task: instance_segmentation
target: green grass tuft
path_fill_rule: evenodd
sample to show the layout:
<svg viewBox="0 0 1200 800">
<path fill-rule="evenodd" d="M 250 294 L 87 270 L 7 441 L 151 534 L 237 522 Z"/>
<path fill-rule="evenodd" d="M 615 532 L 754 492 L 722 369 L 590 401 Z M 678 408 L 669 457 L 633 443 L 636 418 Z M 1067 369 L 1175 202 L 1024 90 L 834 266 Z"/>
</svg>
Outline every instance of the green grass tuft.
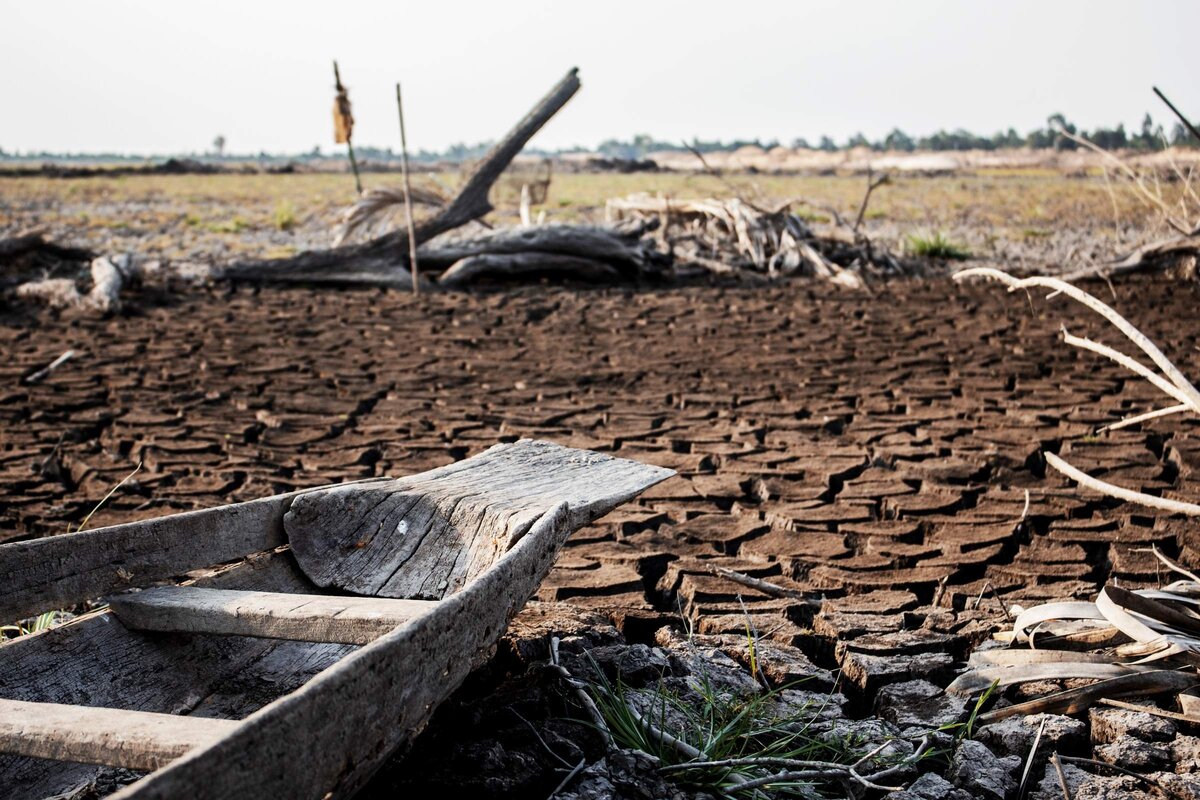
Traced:
<svg viewBox="0 0 1200 800">
<path fill-rule="evenodd" d="M 781 716 L 777 705 L 783 688 L 740 697 L 716 690 L 702 675 L 695 697 L 685 698 L 660 685 L 652 690 L 649 707 L 641 718 L 631 707 L 632 691 L 619 680 L 614 685 L 597 669 L 601 678 L 588 689 L 618 748 L 638 750 L 657 758 L 664 766 L 674 767 L 663 774 L 677 783 L 726 798 L 764 798 L 763 790 L 739 790 L 740 783 L 777 772 L 774 767 L 753 764 L 719 767 L 685 767 L 689 762 L 734 759 L 796 759 L 851 764 L 861 757 L 861 743 L 851 736 L 824 740 L 816 737 L 811 728 L 820 718 L 824 704 L 809 704 Z M 772 797 L 813 797 L 812 782 L 782 780 L 764 787 Z M 692 759 L 668 741 L 658 737 L 653 729 L 664 732 L 700 753 Z"/>
<path fill-rule="evenodd" d="M 282 231 L 288 231 L 295 227 L 297 220 L 297 214 L 295 205 L 289 200 L 283 199 L 278 202 L 275 207 L 273 213 L 273 223 L 277 230 Z"/>
<path fill-rule="evenodd" d="M 958 260 L 965 260 L 971 257 L 970 251 L 963 245 L 953 242 L 942 233 L 938 232 L 930 235 L 910 234 L 905 238 L 905 250 L 911 255 L 922 257 Z"/>
</svg>

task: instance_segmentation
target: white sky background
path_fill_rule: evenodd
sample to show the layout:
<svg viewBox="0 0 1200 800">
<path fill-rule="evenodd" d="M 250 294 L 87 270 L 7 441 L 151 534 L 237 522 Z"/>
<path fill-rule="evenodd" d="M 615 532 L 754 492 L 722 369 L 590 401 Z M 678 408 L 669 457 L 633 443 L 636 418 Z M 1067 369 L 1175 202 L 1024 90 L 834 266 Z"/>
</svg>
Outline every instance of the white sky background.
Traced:
<svg viewBox="0 0 1200 800">
<path fill-rule="evenodd" d="M 176 0 L 1 0 L 0 23 L 6 33 L 0 59 L 0 146 L 7 150 L 168 153 L 205 151 L 219 132 L 232 152 L 332 150 L 332 58 L 337 58 L 354 103 L 357 145 L 398 146 L 393 82 L 403 81 L 410 149 L 437 149 L 499 137 L 572 66 L 579 66 L 584 88 L 532 143 L 544 147 L 586 145 L 646 132 L 663 139 L 816 138 L 827 133 L 840 142 L 859 130 L 875 140 L 897 125 L 911 135 L 961 127 L 984 135 L 1012 125 L 1023 134 L 1057 110 L 1085 128 L 1122 122 L 1135 129 L 1146 111 L 1165 124 L 1170 114 L 1150 92 L 1156 83 L 1186 112 L 1200 118 L 1200 85 L 1195 80 L 1200 1 L 897 0 L 728 2 L 473 0 L 463 2 L 211 0 L 201 3 Z"/>
</svg>

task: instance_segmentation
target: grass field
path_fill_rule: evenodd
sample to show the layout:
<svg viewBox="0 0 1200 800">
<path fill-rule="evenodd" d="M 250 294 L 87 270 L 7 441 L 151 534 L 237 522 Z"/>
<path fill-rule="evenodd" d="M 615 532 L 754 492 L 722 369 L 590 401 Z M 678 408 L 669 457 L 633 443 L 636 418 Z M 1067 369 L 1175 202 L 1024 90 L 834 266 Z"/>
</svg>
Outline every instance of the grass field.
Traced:
<svg viewBox="0 0 1200 800">
<path fill-rule="evenodd" d="M 203 258 L 250 254 L 279 257 L 306 248 L 326 246 L 342 209 L 355 200 L 353 182 L 349 174 L 145 175 L 65 179 L 38 177 L 0 178 L 0 233 L 10 235 L 23 229 L 43 228 L 55 239 L 79 242 L 103 251 L 133 250 L 144 255 L 171 258 Z M 1068 177 L 1046 171 L 1010 171 L 957 176 L 898 177 L 874 193 L 866 218 L 869 231 L 898 243 L 911 234 L 944 232 L 978 250 L 1000 241 L 1017 248 L 1043 249 L 1065 234 L 1072 242 L 1083 233 L 1096 248 L 1114 247 L 1153 218 L 1131 195 L 1109 192 L 1102 177 Z M 793 200 L 798 213 L 818 223 L 830 220 L 834 212 L 852 219 L 861 200 L 865 179 L 860 176 L 731 175 L 720 179 L 706 174 L 664 173 L 554 175 L 544 206 L 548 221 L 603 220 L 604 200 L 637 192 L 660 193 L 678 198 L 739 195 L 755 201 Z M 499 224 L 515 223 L 522 173 L 503 177 L 491 197 L 497 208 L 489 221 Z M 418 175 L 417 180 L 452 193 L 459 176 L 450 173 Z M 363 177 L 366 187 L 398 186 L 399 175 L 369 174 Z"/>
</svg>

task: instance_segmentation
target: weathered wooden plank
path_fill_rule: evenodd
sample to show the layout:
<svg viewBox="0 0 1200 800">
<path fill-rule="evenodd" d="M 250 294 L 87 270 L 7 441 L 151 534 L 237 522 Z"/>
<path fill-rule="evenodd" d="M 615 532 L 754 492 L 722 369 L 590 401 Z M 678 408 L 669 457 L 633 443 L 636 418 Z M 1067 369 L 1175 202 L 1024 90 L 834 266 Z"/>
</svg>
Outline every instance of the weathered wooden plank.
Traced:
<svg viewBox="0 0 1200 800">
<path fill-rule="evenodd" d="M 285 516 L 284 527 L 300 567 L 317 585 L 370 595 L 403 598 L 439 599 L 458 590 L 489 567 L 528 531 L 533 522 L 563 501 L 567 504 L 571 527 L 579 528 L 635 496 L 649 486 L 675 474 L 671 470 L 541 441 L 526 440 L 494 447 L 477 456 L 421 475 L 357 488 L 334 487 L 298 496 Z"/>
<path fill-rule="evenodd" d="M 239 721 L 50 703 L 39 703 L 0 699 L 0 750 L 25 756 L 143 770 L 158 769 L 196 748 L 209 746 L 233 732 Z"/>
<path fill-rule="evenodd" d="M 438 603 L 433 611 L 354 652 L 299 689 L 248 717 L 230 736 L 204 750 L 196 750 L 112 796 L 114 800 L 251 800 L 263 797 L 285 797 L 303 800 L 350 797 L 377 769 L 385 757 L 423 728 L 433 708 L 467 677 L 475 657 L 490 646 L 540 583 L 572 529 L 565 503 L 539 519 L 497 564 L 461 591 Z"/>
<path fill-rule="evenodd" d="M 272 549 L 285 543 L 281 520 L 294 498 L 305 492 L 294 492 L 251 501 L 30 541 L 0 544 L 0 620 L 6 623 L 52 609 L 63 608 L 129 588 L 173 578 L 199 568 L 239 559 L 249 554 Z M 345 485 L 361 487 L 380 480 Z"/>
<path fill-rule="evenodd" d="M 430 601 L 229 590 L 195 587 L 165 586 L 114 596 L 109 599 L 111 609 L 126 627 L 143 630 L 249 636 L 303 641 L 364 645 L 421 614 L 428 613 L 434 602 Z"/>
</svg>

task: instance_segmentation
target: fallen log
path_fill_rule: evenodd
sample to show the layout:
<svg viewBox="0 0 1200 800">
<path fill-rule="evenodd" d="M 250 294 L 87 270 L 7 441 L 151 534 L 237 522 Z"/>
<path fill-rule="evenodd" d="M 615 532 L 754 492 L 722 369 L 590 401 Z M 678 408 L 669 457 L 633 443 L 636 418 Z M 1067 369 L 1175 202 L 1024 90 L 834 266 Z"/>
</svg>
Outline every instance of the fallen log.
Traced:
<svg viewBox="0 0 1200 800">
<path fill-rule="evenodd" d="M 0 239 L 0 265 L 6 265 L 21 257 L 31 254 L 44 255 L 52 257 L 56 259 L 70 261 L 87 261 L 93 257 L 92 253 L 84 249 L 61 246 L 46 240 L 41 233 L 32 233 L 8 238 Z"/>
<path fill-rule="evenodd" d="M 1190 273 L 1181 277 L 1196 277 L 1197 261 L 1200 257 L 1200 235 L 1187 235 L 1170 239 L 1153 242 L 1137 248 L 1121 260 L 1108 264 L 1076 270 L 1061 276 L 1061 279 L 1069 281 L 1091 278 L 1109 278 L 1141 271 L 1168 269 L 1177 265 L 1183 266 Z"/>
<path fill-rule="evenodd" d="M 442 274 L 438 281 L 439 286 L 450 288 L 463 286 L 482 278 L 507 278 L 520 276 L 543 275 L 577 279 L 589 282 L 617 283 L 621 281 L 621 274 L 609 264 L 589 258 L 540 252 L 523 252 L 519 253 L 486 253 L 468 256 L 456 262 Z"/>
<path fill-rule="evenodd" d="M 566 256 L 598 262 L 609 266 L 620 276 L 631 279 L 661 272 L 669 259 L 654 248 L 653 242 L 639 238 L 646 227 L 636 227 L 623 230 L 598 226 L 554 224 L 541 226 L 508 228 L 489 232 L 480 236 L 430 245 L 419 250 L 420 263 L 434 271 L 447 268 L 465 259 L 481 256 L 544 255 Z"/>
<path fill-rule="evenodd" d="M 303 252 L 293 257 L 235 263 L 220 270 L 219 277 L 233 281 L 267 282 L 370 283 L 378 285 L 390 278 L 392 282 L 410 284 L 412 279 L 407 267 L 409 236 L 407 229 L 401 228 L 361 244 L 328 250 Z M 414 238 L 418 245 L 448 231 L 484 216 L 494 209 L 489 198 L 491 188 L 529 139 L 552 118 L 581 87 L 577 69 L 573 68 L 480 162 L 456 196 L 435 215 L 415 225 Z"/>
</svg>

